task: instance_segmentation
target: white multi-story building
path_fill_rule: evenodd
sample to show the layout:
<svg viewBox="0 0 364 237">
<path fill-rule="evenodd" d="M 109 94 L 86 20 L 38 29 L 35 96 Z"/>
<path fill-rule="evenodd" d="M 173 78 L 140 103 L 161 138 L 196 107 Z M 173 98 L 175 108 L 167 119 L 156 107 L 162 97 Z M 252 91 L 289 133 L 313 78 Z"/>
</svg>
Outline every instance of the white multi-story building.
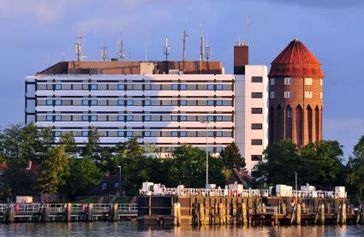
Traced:
<svg viewBox="0 0 364 237">
<path fill-rule="evenodd" d="M 96 127 L 99 134 L 101 145 L 112 145 L 126 141 L 132 137 L 139 137 L 140 144 L 152 144 L 160 155 L 165 155 L 181 144 L 188 144 L 205 149 L 207 145 L 210 152 L 217 154 L 227 145 L 235 141 L 246 160 L 248 171 L 262 158 L 262 153 L 268 141 L 268 122 L 267 118 L 268 108 L 267 70 L 266 66 L 239 65 L 244 68 L 244 74 L 225 74 L 221 62 L 134 62 L 125 61 L 93 62 L 73 61 L 71 62 L 61 62 L 33 76 L 26 78 L 26 100 L 25 117 L 26 123 L 34 122 L 38 127 L 53 127 L 56 138 L 67 132 L 72 132 L 78 145 L 86 144 L 89 128 Z"/>
</svg>

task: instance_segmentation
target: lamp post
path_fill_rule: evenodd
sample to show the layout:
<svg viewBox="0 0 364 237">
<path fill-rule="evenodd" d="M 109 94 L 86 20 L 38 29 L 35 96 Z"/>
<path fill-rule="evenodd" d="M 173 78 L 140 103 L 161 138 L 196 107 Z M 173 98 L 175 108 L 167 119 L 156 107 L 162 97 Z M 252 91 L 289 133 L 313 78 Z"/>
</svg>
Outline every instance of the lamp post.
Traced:
<svg viewBox="0 0 364 237">
<path fill-rule="evenodd" d="M 206 121 L 201 121 L 201 123 L 206 123 L 206 175 L 205 188 L 208 188 L 209 181 L 209 177 L 208 173 L 209 167 L 208 150 L 208 131 L 209 133 L 208 128 L 209 121 L 207 118 Z"/>
<path fill-rule="evenodd" d="M 121 173 L 122 169 L 121 171 L 121 165 L 118 165 L 119 171 L 119 194 L 121 198 L 122 193 L 121 192 L 121 186 L 122 178 Z"/>
</svg>

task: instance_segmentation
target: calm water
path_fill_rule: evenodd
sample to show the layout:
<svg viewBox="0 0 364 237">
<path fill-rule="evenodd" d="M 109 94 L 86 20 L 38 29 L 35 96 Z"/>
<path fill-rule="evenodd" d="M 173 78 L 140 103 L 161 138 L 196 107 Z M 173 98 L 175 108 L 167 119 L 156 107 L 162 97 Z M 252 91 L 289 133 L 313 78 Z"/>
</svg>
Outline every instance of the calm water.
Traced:
<svg viewBox="0 0 364 237">
<path fill-rule="evenodd" d="M 328 226 L 322 227 L 318 226 L 286 227 L 257 227 L 253 228 L 239 227 L 206 227 L 198 229 L 194 229 L 189 227 L 179 227 L 168 229 L 145 228 L 141 228 L 136 224 L 123 222 L 121 223 L 98 222 L 96 223 L 71 223 L 67 224 L 59 223 L 37 224 L 30 223 L 6 225 L 0 224 L 0 237 L 33 237 L 37 236 L 44 237 L 50 236 L 55 237 L 67 237 L 74 236 L 78 237 L 89 236 L 107 237 L 126 236 L 137 237 L 141 236 L 154 237 L 167 237 L 171 236 L 184 237 L 197 237 L 201 236 L 208 237 L 229 237 L 242 236 L 255 237 L 253 236 L 262 237 L 269 236 L 273 237 L 277 236 L 294 237 L 317 237 L 321 236 L 340 237 L 364 236 L 364 226 Z"/>
</svg>

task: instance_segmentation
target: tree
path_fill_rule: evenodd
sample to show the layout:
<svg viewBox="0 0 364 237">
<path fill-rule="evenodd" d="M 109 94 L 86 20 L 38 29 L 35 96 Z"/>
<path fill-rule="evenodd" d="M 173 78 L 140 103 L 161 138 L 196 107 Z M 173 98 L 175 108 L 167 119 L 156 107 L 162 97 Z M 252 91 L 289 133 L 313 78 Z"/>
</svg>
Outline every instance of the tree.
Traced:
<svg viewBox="0 0 364 237">
<path fill-rule="evenodd" d="M 47 193 L 52 194 L 56 193 L 62 189 L 65 186 L 67 178 L 70 173 L 70 160 L 69 156 L 65 153 L 65 147 L 61 145 L 53 148 L 50 148 L 47 153 L 45 158 L 42 162 L 40 172 L 37 178 L 37 186 L 36 184 L 37 189 L 43 193 Z"/>
<path fill-rule="evenodd" d="M 88 135 L 88 141 L 86 145 L 83 149 L 83 154 L 82 152 L 83 157 L 89 157 L 94 160 L 98 160 L 99 158 L 99 149 L 100 151 L 99 142 L 99 137 L 97 129 L 93 127 L 92 126 L 89 130 Z"/>
<path fill-rule="evenodd" d="M 268 185 L 283 184 L 294 185 L 294 172 L 297 172 L 298 176 L 298 181 L 302 184 L 309 183 L 321 189 L 330 189 L 337 185 L 342 185 L 344 180 L 345 170 L 342 161 L 342 155 L 343 153 L 340 144 L 336 141 L 321 141 L 299 148 L 289 140 L 285 140 L 272 143 L 264 150 L 265 160 L 257 165 L 252 172 L 253 177 L 258 185 Z"/>
<path fill-rule="evenodd" d="M 349 187 L 349 192 L 351 195 L 354 202 L 358 203 L 364 200 L 364 136 L 362 136 L 354 147 L 353 152 L 353 156 L 350 157 L 347 166 L 347 183 Z"/>
<path fill-rule="evenodd" d="M 70 167 L 70 174 L 67 180 L 67 186 L 66 190 L 71 196 L 78 195 L 82 195 L 91 188 L 98 184 L 101 180 L 102 174 L 96 165 L 94 161 L 93 161 L 88 157 L 84 157 L 81 159 L 72 159 Z"/>
<path fill-rule="evenodd" d="M 173 151 L 171 165 L 168 171 L 167 180 L 168 185 L 172 186 L 176 186 L 182 184 L 188 187 L 205 187 L 206 161 L 206 152 L 198 148 L 192 147 L 188 145 L 184 145 L 179 147 L 178 147 Z M 225 183 L 225 179 L 222 172 L 223 168 L 223 163 L 216 158 L 209 157 L 209 165 L 210 163 L 209 172 L 209 183 L 214 183 L 218 185 L 221 185 Z"/>
<path fill-rule="evenodd" d="M 239 149 L 234 141 L 232 143 L 225 147 L 224 150 L 221 151 L 220 156 L 220 157 L 223 161 L 225 166 L 230 169 L 236 167 L 245 168 L 246 164 L 245 162 L 245 158 L 241 156 Z"/>
<path fill-rule="evenodd" d="M 64 146 L 65 150 L 66 153 L 71 154 L 76 154 L 77 152 L 77 145 L 76 145 L 74 137 L 72 133 L 70 132 L 68 132 L 64 134 L 63 133 L 60 139 L 60 144 Z"/>
</svg>

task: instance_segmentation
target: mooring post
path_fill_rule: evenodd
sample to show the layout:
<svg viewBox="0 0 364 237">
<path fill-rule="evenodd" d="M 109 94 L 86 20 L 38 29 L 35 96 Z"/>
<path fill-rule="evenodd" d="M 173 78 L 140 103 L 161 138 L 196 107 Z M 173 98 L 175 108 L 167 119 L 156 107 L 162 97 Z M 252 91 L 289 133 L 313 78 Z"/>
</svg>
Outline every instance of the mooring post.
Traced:
<svg viewBox="0 0 364 237">
<path fill-rule="evenodd" d="M 299 203 L 297 203 L 296 214 L 296 223 L 297 225 L 301 225 L 301 204 Z"/>
<path fill-rule="evenodd" d="M 321 204 L 320 213 L 320 224 L 323 225 L 325 224 L 325 204 L 323 203 Z"/>
<path fill-rule="evenodd" d="M 65 218 L 66 216 L 65 221 L 67 222 L 71 222 L 72 220 L 72 203 L 67 203 L 66 205 L 66 209 Z"/>
<path fill-rule="evenodd" d="M 341 213 L 340 224 L 342 225 L 346 224 L 346 218 L 347 220 L 346 211 L 346 204 L 344 201 L 341 206 Z"/>
<path fill-rule="evenodd" d="M 91 221 L 89 222 L 93 221 L 93 203 L 89 203 L 91 204 L 88 204 L 87 213 L 87 221 Z"/>
<path fill-rule="evenodd" d="M 247 213 L 247 203 L 248 202 L 244 201 L 242 203 L 242 224 L 244 225 L 248 224 Z"/>
<path fill-rule="evenodd" d="M 119 207 L 118 203 L 113 203 L 111 209 L 111 221 L 113 221 L 113 222 L 118 220 L 118 205 Z"/>
<path fill-rule="evenodd" d="M 48 222 L 49 220 L 49 212 L 48 205 L 46 204 L 42 204 L 41 209 L 41 221 L 44 222 Z"/>
<path fill-rule="evenodd" d="M 9 223 L 13 223 L 15 220 L 15 211 L 14 204 L 10 203 L 12 204 L 9 204 L 8 208 L 8 212 L 7 221 Z"/>
</svg>

